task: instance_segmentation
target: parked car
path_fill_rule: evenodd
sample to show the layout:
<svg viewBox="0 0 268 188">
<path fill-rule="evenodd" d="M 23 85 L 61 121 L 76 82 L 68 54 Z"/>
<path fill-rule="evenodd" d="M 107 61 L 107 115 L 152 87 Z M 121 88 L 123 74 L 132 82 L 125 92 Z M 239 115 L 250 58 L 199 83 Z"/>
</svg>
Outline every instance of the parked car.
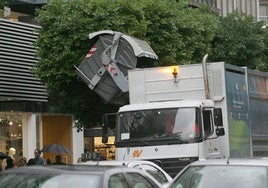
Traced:
<svg viewBox="0 0 268 188">
<path fill-rule="evenodd" d="M 124 161 L 113 160 L 109 161 L 89 161 L 82 163 L 79 164 L 82 165 L 89 165 L 94 166 L 98 165 L 99 166 L 123 166 L 133 168 L 137 168 L 143 170 L 147 172 L 161 184 L 163 185 L 167 185 L 173 180 L 170 175 L 166 172 L 159 166 L 153 162 L 149 161 L 142 160 L 130 161 Z"/>
<path fill-rule="evenodd" d="M 147 173 L 141 170 L 132 168 L 120 167 L 90 167 L 86 166 L 68 165 L 56 166 L 35 166 L 15 168 L 8 170 L 6 170 L 0 173 L 0 187 L 7 188 L 74 188 L 84 188 L 86 187 L 93 188 L 156 188 L 161 187 L 161 185 L 156 181 Z"/>
<path fill-rule="evenodd" d="M 197 161 L 192 163 L 186 167 L 177 175 L 169 186 L 169 188 L 268 188 L 268 159 L 210 159 L 208 160 Z"/>
</svg>

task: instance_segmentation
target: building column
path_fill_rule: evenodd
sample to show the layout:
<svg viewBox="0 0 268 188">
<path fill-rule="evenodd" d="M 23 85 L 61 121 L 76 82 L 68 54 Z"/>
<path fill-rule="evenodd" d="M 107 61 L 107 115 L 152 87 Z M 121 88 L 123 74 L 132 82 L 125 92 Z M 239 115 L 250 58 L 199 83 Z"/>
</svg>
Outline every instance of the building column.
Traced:
<svg viewBox="0 0 268 188">
<path fill-rule="evenodd" d="M 34 151 L 36 148 L 36 114 L 24 113 L 22 116 L 22 132 L 23 152 L 23 156 L 25 156 L 29 161 L 29 159 L 34 157 Z"/>
<path fill-rule="evenodd" d="M 79 132 L 77 132 L 77 128 L 75 126 L 74 128 L 75 122 L 76 121 L 72 121 L 73 123 L 72 130 L 73 144 L 72 149 L 73 147 L 73 164 L 76 164 L 77 163 L 77 159 L 82 156 L 81 155 L 83 152 L 84 154 L 84 132 L 83 130 Z"/>
</svg>

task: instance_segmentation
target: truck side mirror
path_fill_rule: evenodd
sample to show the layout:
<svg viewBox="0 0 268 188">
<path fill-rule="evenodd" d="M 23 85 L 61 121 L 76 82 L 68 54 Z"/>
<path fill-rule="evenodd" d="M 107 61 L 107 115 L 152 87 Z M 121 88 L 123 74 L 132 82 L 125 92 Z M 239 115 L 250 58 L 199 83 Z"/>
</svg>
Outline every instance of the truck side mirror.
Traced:
<svg viewBox="0 0 268 188">
<path fill-rule="evenodd" d="M 221 136 L 225 135 L 225 131 L 223 127 L 222 111 L 222 109 L 220 108 L 215 108 L 213 112 L 214 116 L 214 121 L 216 128 L 217 126 L 216 130 L 216 134 L 217 136 Z"/>
<path fill-rule="evenodd" d="M 102 143 L 104 143 L 104 144 L 108 142 L 108 130 L 106 126 L 104 124 L 102 127 Z"/>
<path fill-rule="evenodd" d="M 223 126 L 222 113 L 222 109 L 220 108 L 214 108 L 214 112 L 213 110 L 214 116 L 214 122 L 216 127 Z"/>
<path fill-rule="evenodd" d="M 102 125 L 102 143 L 104 143 L 104 144 L 108 142 L 108 118 L 106 114 L 104 114 L 102 118 L 102 122 L 103 120 Z"/>
<path fill-rule="evenodd" d="M 110 128 L 111 130 L 115 129 L 116 123 L 116 113 L 107 113 L 109 114 L 104 114 L 102 117 L 102 143 L 104 143 L 104 144 L 108 142 L 109 130 Z"/>
</svg>

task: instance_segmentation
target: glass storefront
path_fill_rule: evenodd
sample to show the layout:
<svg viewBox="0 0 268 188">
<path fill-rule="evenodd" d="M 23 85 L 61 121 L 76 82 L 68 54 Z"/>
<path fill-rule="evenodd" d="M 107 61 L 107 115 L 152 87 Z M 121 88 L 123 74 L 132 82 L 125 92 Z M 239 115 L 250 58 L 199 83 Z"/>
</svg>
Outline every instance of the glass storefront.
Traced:
<svg viewBox="0 0 268 188">
<path fill-rule="evenodd" d="M 84 140 L 84 152 L 81 157 L 83 161 L 94 160 L 115 160 L 115 144 L 114 146 L 115 137 L 113 136 L 109 136 L 108 141 L 106 144 L 103 144 L 102 141 L 102 137 L 98 136 L 93 136 L 95 137 L 85 137 Z"/>
<path fill-rule="evenodd" d="M 81 157 L 83 161 L 94 160 L 114 160 L 115 158 L 115 148 L 114 141 L 115 143 L 114 131 L 109 130 L 108 142 L 104 144 L 103 142 L 102 144 L 102 128 L 98 127 L 94 128 L 85 129 L 84 132 L 84 152 L 81 156 Z"/>
<path fill-rule="evenodd" d="M 115 160 L 115 147 L 114 143 L 115 141 L 115 137 L 113 136 L 109 136 L 108 138 L 108 142 L 105 144 L 102 143 L 102 137 L 94 137 L 94 151 L 95 153 L 99 153 L 103 156 L 105 160 Z"/>
<path fill-rule="evenodd" d="M 15 148 L 16 152 L 14 157 L 16 158 L 23 155 L 22 150 L 22 115 L 18 113 L 0 113 L 0 150 L 3 152 L 8 154 L 9 149 L 11 148 Z"/>
</svg>

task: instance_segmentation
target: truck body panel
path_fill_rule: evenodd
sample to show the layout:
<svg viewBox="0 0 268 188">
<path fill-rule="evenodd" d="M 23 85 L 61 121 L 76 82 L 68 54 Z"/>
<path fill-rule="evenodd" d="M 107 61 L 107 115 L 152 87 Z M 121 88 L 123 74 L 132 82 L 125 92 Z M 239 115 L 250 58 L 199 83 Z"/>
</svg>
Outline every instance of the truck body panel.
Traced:
<svg viewBox="0 0 268 188">
<path fill-rule="evenodd" d="M 153 68 L 135 69 L 129 70 L 128 74 L 129 80 L 129 94 L 130 104 L 140 103 L 155 102 L 165 101 L 180 100 L 201 100 L 205 99 L 204 92 L 204 83 L 202 75 L 199 74 L 202 73 L 202 64 L 198 64 L 191 67 L 183 66 L 177 67 L 179 71 L 176 82 L 172 74 L 174 66 L 162 67 Z"/>
<path fill-rule="evenodd" d="M 268 73 L 252 70 L 245 67 L 239 67 L 220 62 L 206 63 L 208 55 L 204 56 L 202 63 L 186 65 L 148 68 L 143 68 L 152 65 L 152 60 L 159 58 L 145 41 L 118 32 L 108 31 L 100 31 L 89 35 L 90 40 L 98 36 L 99 38 L 76 71 L 79 77 L 94 91 L 107 102 L 122 105 L 118 112 L 115 133 L 116 159 L 123 160 L 140 159 L 154 161 L 161 165 L 171 176 L 175 176 L 179 170 L 191 162 L 199 159 L 214 158 L 227 158 L 268 156 L 268 114 Z M 107 116 L 105 116 L 106 121 L 103 125 L 103 140 L 107 140 Z"/>
<path fill-rule="evenodd" d="M 258 156 L 257 153 L 266 153 L 259 150 L 268 148 L 261 146 L 259 138 L 265 138 L 251 129 L 258 127 L 256 117 L 262 117 L 257 120 L 264 123 L 268 121 L 260 111 L 263 107 L 268 111 L 267 89 L 268 77 L 267 73 L 262 73 L 244 68 L 234 66 L 221 62 L 207 64 L 207 71 L 209 86 L 209 100 L 205 100 L 205 87 L 203 73 L 203 69 L 201 64 L 189 65 L 183 65 L 178 67 L 178 74 L 176 78 L 171 74 L 175 66 L 150 68 L 136 69 L 129 70 L 129 88 L 130 104 L 120 108 L 119 113 L 134 112 L 143 112 L 154 109 L 183 108 L 195 107 L 202 109 L 222 108 L 222 118 L 225 135 L 218 137 L 215 134 L 216 126 L 212 127 L 214 133 L 206 138 L 203 134 L 203 140 L 193 143 L 168 144 L 162 145 L 156 141 L 150 143 L 150 146 L 135 144 L 128 147 L 120 146 L 120 140 L 116 139 L 117 143 L 116 151 L 118 159 L 137 159 L 156 160 L 162 163 L 166 160 L 177 158 L 177 160 L 186 160 L 196 159 L 238 157 L 247 157 Z M 124 139 L 131 139 L 131 133 L 124 135 Z M 116 134 L 117 138 L 123 136 Z M 256 139 L 252 141 L 251 137 Z M 137 155 L 133 155 L 136 151 Z M 258 105 L 259 108 L 254 107 Z"/>
</svg>

